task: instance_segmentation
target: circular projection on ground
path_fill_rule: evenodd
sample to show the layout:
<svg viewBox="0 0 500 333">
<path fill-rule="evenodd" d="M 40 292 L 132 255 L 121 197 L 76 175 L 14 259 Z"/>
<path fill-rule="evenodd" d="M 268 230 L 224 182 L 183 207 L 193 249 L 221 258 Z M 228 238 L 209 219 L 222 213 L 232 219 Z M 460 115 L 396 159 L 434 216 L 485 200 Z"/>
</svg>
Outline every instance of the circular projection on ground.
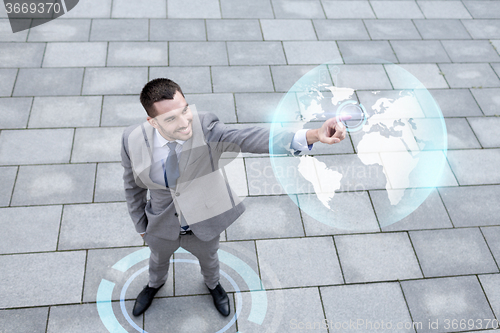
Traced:
<svg viewBox="0 0 500 333">
<path fill-rule="evenodd" d="M 275 175 L 290 198 L 308 215 L 303 218 L 315 220 L 338 229 L 351 230 L 376 230 L 399 221 L 417 209 L 437 185 L 446 184 L 449 180 L 442 177 L 444 169 L 448 167 L 446 158 L 447 142 L 447 132 L 440 108 L 423 84 L 414 76 L 400 66 L 378 59 L 352 58 L 324 63 L 309 71 L 298 80 L 283 97 L 275 111 L 271 128 L 270 150 L 273 154 L 273 133 L 284 128 L 296 130 L 320 127 L 324 120 L 343 115 L 351 115 L 352 119 L 344 122 L 349 134 L 342 143 L 331 145 L 316 143 L 312 150 L 295 157 L 274 155 L 270 158 Z"/>
</svg>

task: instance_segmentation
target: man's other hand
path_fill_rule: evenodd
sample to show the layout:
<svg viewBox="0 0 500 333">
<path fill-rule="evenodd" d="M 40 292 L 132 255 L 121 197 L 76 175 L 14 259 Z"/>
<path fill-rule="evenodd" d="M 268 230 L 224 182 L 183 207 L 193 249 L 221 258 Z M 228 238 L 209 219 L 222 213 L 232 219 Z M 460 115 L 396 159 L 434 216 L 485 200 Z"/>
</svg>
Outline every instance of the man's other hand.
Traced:
<svg viewBox="0 0 500 333">
<path fill-rule="evenodd" d="M 307 131 L 306 136 L 308 145 L 312 144 L 319 141 L 320 142 L 328 144 L 334 144 L 344 140 L 347 132 L 346 128 L 342 121 L 348 120 L 352 117 L 350 116 L 337 117 L 331 118 L 325 121 L 320 128 L 312 130 Z"/>
</svg>

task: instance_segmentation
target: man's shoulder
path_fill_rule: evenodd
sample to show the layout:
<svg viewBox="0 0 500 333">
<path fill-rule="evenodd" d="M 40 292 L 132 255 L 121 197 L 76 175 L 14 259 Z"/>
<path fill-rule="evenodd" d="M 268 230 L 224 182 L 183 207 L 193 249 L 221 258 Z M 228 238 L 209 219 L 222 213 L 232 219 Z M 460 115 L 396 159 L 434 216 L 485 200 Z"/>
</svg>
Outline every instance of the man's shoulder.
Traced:
<svg viewBox="0 0 500 333">
<path fill-rule="evenodd" d="M 123 137 L 128 137 L 133 130 L 141 126 L 142 124 L 141 122 L 140 124 L 136 124 L 126 127 L 123 132 Z"/>
</svg>

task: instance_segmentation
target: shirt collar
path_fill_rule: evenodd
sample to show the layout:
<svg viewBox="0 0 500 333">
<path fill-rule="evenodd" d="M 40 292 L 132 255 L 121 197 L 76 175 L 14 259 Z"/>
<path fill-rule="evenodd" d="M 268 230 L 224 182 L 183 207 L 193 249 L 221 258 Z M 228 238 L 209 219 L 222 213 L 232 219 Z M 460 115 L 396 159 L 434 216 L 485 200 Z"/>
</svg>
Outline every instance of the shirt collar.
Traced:
<svg viewBox="0 0 500 333">
<path fill-rule="evenodd" d="M 155 146 L 160 147 L 162 147 L 169 143 L 174 141 L 169 141 L 164 138 L 159 132 L 156 128 L 154 129 L 155 135 Z M 178 144 L 182 145 L 186 142 L 185 141 L 179 140 L 175 140 Z"/>
</svg>

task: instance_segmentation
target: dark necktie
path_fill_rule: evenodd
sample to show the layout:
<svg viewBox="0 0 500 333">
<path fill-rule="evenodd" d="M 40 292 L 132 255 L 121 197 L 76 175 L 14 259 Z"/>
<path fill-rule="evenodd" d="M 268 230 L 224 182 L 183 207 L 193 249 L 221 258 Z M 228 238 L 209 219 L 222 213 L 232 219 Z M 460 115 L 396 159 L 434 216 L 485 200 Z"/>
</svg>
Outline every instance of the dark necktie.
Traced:
<svg viewBox="0 0 500 333">
<path fill-rule="evenodd" d="M 176 151 L 177 142 L 174 141 L 167 144 L 170 150 L 165 164 L 165 172 L 164 174 L 166 186 L 173 188 L 176 186 L 176 182 L 179 177 L 179 169 L 178 160 L 177 156 Z"/>
</svg>

